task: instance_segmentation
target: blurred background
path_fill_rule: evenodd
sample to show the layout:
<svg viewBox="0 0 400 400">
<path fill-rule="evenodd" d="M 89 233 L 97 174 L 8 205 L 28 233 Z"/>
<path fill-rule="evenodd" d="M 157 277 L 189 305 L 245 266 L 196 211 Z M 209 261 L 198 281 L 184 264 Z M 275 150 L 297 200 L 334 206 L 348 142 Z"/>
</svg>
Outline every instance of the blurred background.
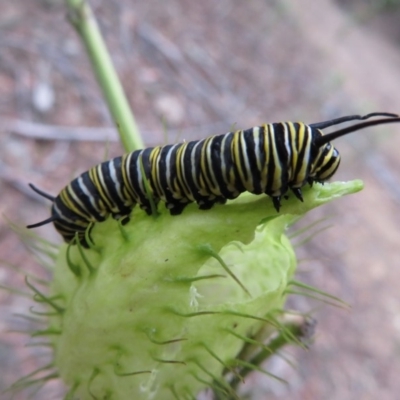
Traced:
<svg viewBox="0 0 400 400">
<path fill-rule="evenodd" d="M 246 128 L 266 122 L 289 120 L 311 123 L 349 114 L 361 114 L 375 111 L 400 112 L 400 0 L 301 0 L 204 1 L 174 0 L 162 1 L 94 0 L 91 2 L 146 144 L 153 145 L 200 138 L 229 131 L 233 127 Z M 335 180 L 363 179 L 366 187 L 362 192 L 339 200 L 309 214 L 303 225 L 327 216 L 330 227 L 297 249 L 300 260 L 298 279 L 344 299 L 353 307 L 347 311 L 297 296 L 289 299 L 289 307 L 305 312 L 312 310 L 318 323 L 315 343 L 307 350 L 287 349 L 296 365 L 295 369 L 278 356 L 268 362 L 268 370 L 288 381 L 287 385 L 257 374 L 248 379 L 242 395 L 254 399 L 394 399 L 400 391 L 400 212 L 400 124 L 355 133 L 334 143 L 342 153 L 342 163 Z M 80 40 L 71 26 L 62 0 L 0 0 L 0 214 L 0 284 L 25 290 L 23 276 L 8 268 L 7 263 L 45 277 L 45 273 L 8 225 L 8 219 L 22 226 L 48 217 L 49 204 L 29 190 L 29 182 L 54 195 L 72 178 L 105 159 L 120 155 L 123 151 Z M 15 331 L 26 331 L 33 324 L 17 315 L 26 314 L 31 304 L 30 299 L 0 291 L 0 392 L 19 377 L 48 362 L 48 354 L 38 347 L 25 347 L 30 338 Z M 62 391 L 60 383 L 52 382 L 43 391 L 33 395 L 33 399 L 60 399 Z M 49 224 L 38 231 L 44 237 L 60 240 Z M 12 397 L 25 400 L 27 392 Z"/>
</svg>

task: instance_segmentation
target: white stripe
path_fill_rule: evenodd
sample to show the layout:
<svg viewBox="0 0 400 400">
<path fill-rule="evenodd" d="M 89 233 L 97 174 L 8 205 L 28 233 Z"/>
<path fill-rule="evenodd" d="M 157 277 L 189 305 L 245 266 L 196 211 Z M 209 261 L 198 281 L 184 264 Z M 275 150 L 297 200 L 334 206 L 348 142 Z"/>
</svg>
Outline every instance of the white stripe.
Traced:
<svg viewBox="0 0 400 400">
<path fill-rule="evenodd" d="M 78 184 L 80 187 L 82 191 L 86 196 L 93 207 L 97 210 L 98 210 L 99 207 L 97 205 L 93 196 L 90 192 L 87 187 L 84 183 L 82 176 L 81 176 L 77 178 Z M 79 198 L 75 196 L 75 194 L 72 189 L 73 194 L 72 195 L 73 199 L 85 210 L 86 210 L 86 208 Z M 100 211 L 99 214 L 103 214 Z"/>
</svg>

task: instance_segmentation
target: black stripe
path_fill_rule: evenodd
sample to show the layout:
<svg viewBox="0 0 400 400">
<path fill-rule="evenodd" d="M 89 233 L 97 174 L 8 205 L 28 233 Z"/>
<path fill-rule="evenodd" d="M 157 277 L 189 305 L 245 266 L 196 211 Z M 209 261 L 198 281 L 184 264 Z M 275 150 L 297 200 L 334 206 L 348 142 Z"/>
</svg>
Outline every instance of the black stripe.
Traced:
<svg viewBox="0 0 400 400">
<path fill-rule="evenodd" d="M 278 135 L 282 133 L 282 129 L 281 124 L 275 124 L 269 124 L 266 137 L 268 145 L 267 148 L 269 153 L 268 162 L 267 177 L 267 181 L 265 193 L 268 195 L 272 195 L 272 189 L 274 181 L 274 176 L 276 164 L 280 160 L 275 160 L 273 151 L 273 147 L 275 142 L 276 133 L 271 131 L 271 129 L 278 129 Z"/>
<path fill-rule="evenodd" d="M 259 194 L 263 193 L 261 185 L 261 171 L 258 167 L 257 162 L 259 155 L 259 148 L 256 149 L 255 141 L 254 136 L 254 130 L 258 127 L 244 131 L 244 135 L 246 144 L 247 152 L 246 156 L 249 162 L 250 169 L 248 172 L 248 176 L 251 176 L 254 188 L 252 193 Z"/>
<path fill-rule="evenodd" d="M 321 169 L 318 173 L 319 176 L 324 174 L 326 172 L 325 171 L 329 170 L 334 163 L 337 162 L 337 154 L 335 158 L 335 154 L 331 157 L 329 159 L 327 163 L 326 159 L 328 154 L 332 148 L 332 144 L 331 146 L 329 142 L 323 149 L 323 153 L 318 164 L 318 165 L 315 166 L 315 170 L 316 169 L 321 167 Z M 333 171 L 331 175 L 323 179 L 328 179 L 333 175 L 335 171 Z M 325 161 L 326 163 L 324 166 Z"/>
<path fill-rule="evenodd" d="M 146 193 L 140 188 L 143 184 L 141 176 L 141 171 L 142 171 L 140 163 L 140 158 L 142 161 L 143 168 L 146 177 L 148 174 L 149 168 L 146 161 L 146 157 L 143 157 L 143 150 L 138 150 L 133 152 L 131 157 L 129 165 L 126 166 L 129 168 L 129 175 L 131 180 L 130 185 L 133 187 L 137 197 L 135 200 L 138 204 L 143 205 L 150 205 L 148 201 Z"/>
<path fill-rule="evenodd" d="M 167 157 L 172 145 L 166 145 L 161 148 L 158 161 L 156 168 L 158 173 L 158 177 L 152 177 L 153 179 L 157 179 L 158 183 L 167 202 L 172 200 L 172 194 L 168 186 L 167 175 L 166 173 L 167 169 L 167 160 L 166 162 Z"/>
<path fill-rule="evenodd" d="M 237 189 L 240 193 L 244 192 L 246 190 L 239 172 L 240 168 L 240 166 L 243 166 L 243 161 L 244 161 L 242 149 L 240 142 L 240 139 L 236 141 L 238 143 L 239 147 L 239 159 L 236 158 L 236 154 L 233 148 L 233 146 L 235 142 L 234 138 L 231 143 L 231 151 L 233 159 L 232 165 L 235 178 L 235 185 Z M 232 131 L 233 139 L 236 134 L 237 133 L 233 132 Z M 243 131 L 240 131 L 239 135 L 242 135 Z"/>
<path fill-rule="evenodd" d="M 186 144 L 186 150 L 184 156 L 181 160 L 184 166 L 184 179 L 192 195 L 195 200 L 199 199 L 198 189 L 199 189 L 194 180 L 192 176 L 193 169 L 198 172 L 200 168 L 200 159 L 195 157 L 195 163 L 193 166 L 191 159 L 193 151 L 194 146 L 199 142 L 197 141 L 192 141 L 187 143 Z"/>
<path fill-rule="evenodd" d="M 121 197 L 117 190 L 117 183 L 119 183 L 121 188 L 121 192 L 122 194 L 123 187 L 122 174 L 121 170 L 122 166 L 122 157 L 117 157 L 112 160 L 101 164 L 101 170 L 105 187 L 105 191 L 109 200 L 113 205 L 113 209 L 107 211 L 125 215 L 130 213 L 131 207 L 125 205 L 126 199 L 121 198 Z M 111 176 L 110 165 L 110 161 L 113 165 L 115 170 L 116 179 Z"/>
<path fill-rule="evenodd" d="M 177 170 L 177 166 L 183 161 L 180 157 L 178 160 L 178 152 L 181 147 L 187 144 L 182 144 L 175 145 L 170 151 L 171 156 L 170 161 L 170 174 L 171 178 L 170 180 L 173 187 L 171 188 L 176 198 L 174 198 L 174 203 L 181 203 L 180 199 L 186 199 L 185 191 L 183 184 L 178 178 Z"/>
<path fill-rule="evenodd" d="M 105 219 L 100 213 L 105 211 L 100 205 L 100 196 L 98 192 L 97 188 L 95 184 L 91 179 L 89 174 L 89 170 L 81 175 L 81 177 L 85 186 L 94 200 L 95 206 L 93 206 L 89 199 L 89 197 L 83 192 L 81 187 L 77 179 L 71 182 L 71 186 L 76 196 L 83 202 L 86 209 L 95 219 L 99 221 Z M 92 168 L 95 169 L 96 167 Z"/>
<path fill-rule="evenodd" d="M 224 147 L 222 149 L 222 141 L 225 139 L 229 139 L 232 136 L 228 133 L 229 134 L 215 136 L 212 143 L 211 150 L 212 154 L 211 161 L 211 167 L 214 173 L 215 179 L 216 179 L 219 192 L 224 198 L 232 198 L 232 193 L 228 189 L 222 169 L 222 158 L 227 164 L 227 170 L 229 170 L 231 163 L 230 140 L 227 141 L 225 140 Z"/>
<path fill-rule="evenodd" d="M 300 136 L 299 132 L 296 136 L 296 150 L 298 153 L 298 158 L 293 177 L 293 181 L 297 181 L 298 179 L 297 178 L 303 165 L 306 161 L 305 154 L 306 156 L 306 150 L 308 145 L 311 141 L 312 137 L 312 133 L 311 136 L 309 132 L 308 126 L 304 126 L 305 130 L 305 134 L 304 135 L 305 139 L 302 147 L 300 149 Z M 308 176 L 311 165 L 311 163 L 309 162 L 306 169 L 306 177 Z M 301 127 L 299 126 L 298 130 Z M 297 125 L 299 124 L 294 124 Z"/>
<path fill-rule="evenodd" d="M 216 187 L 218 190 L 218 185 L 213 178 L 213 158 L 216 157 L 218 163 L 220 159 L 219 154 L 215 153 L 213 148 L 214 144 L 215 136 L 210 139 L 209 137 L 207 142 L 204 142 L 204 146 L 208 145 L 204 157 L 204 163 L 203 168 L 204 167 L 203 171 L 205 179 L 206 188 L 208 193 L 211 197 L 216 195 L 211 189 Z M 217 143 L 217 148 L 219 147 Z"/>
<path fill-rule="evenodd" d="M 88 216 L 86 220 L 91 220 L 92 218 L 98 221 L 103 221 L 105 218 L 101 215 L 98 201 L 99 199 L 98 193 L 96 188 L 89 176 L 89 172 L 85 171 L 80 177 L 83 181 L 90 195 L 95 201 L 95 208 L 91 203 L 88 196 L 83 192 L 78 180 L 79 178 L 74 179 L 62 192 L 65 192 L 65 195 L 73 205 L 77 209 L 82 213 Z M 56 198 L 55 203 L 61 212 L 67 219 L 78 220 L 84 218 L 78 215 L 65 204 L 63 202 L 61 198 L 61 194 Z M 68 193 L 68 187 L 80 201 L 83 206 L 77 203 Z"/>
<path fill-rule="evenodd" d="M 205 180 L 204 176 L 206 172 L 202 171 L 201 156 L 202 150 L 205 144 L 205 139 L 202 140 L 198 141 L 198 145 L 194 150 L 194 154 L 195 154 L 194 158 L 196 163 L 196 165 L 192 167 L 196 177 L 196 179 L 199 183 L 200 186 L 200 178 L 201 176 L 205 182 Z M 197 194 L 196 200 L 199 199 L 204 199 L 203 195 Z M 208 188 L 206 187 L 202 187 L 202 189 L 206 190 Z"/>
<path fill-rule="evenodd" d="M 280 181 L 278 186 L 282 196 L 287 191 L 288 187 L 289 173 L 288 169 L 288 165 L 290 160 L 289 153 L 286 146 L 284 130 L 285 126 L 284 122 L 279 124 L 274 124 L 279 127 L 275 131 L 275 142 L 280 165 L 281 167 L 281 175 L 279 179 Z M 298 131 L 298 124 L 294 124 L 296 131 Z M 290 134 L 288 133 L 289 144 L 292 148 L 290 141 Z M 286 126 L 286 129 L 289 130 L 289 126 Z"/>
<path fill-rule="evenodd" d="M 238 188 L 238 180 L 236 172 L 234 156 L 232 150 L 232 144 L 234 136 L 234 132 L 230 132 L 225 134 L 225 143 L 222 156 L 224 160 L 226 168 L 226 172 L 225 175 L 226 179 L 225 183 L 230 182 L 230 175 L 233 170 L 234 180 L 232 184 L 235 188 L 235 192 L 229 192 L 226 187 L 227 198 L 230 199 L 236 198 L 239 191 Z M 222 162 L 221 167 L 222 169 Z"/>
</svg>

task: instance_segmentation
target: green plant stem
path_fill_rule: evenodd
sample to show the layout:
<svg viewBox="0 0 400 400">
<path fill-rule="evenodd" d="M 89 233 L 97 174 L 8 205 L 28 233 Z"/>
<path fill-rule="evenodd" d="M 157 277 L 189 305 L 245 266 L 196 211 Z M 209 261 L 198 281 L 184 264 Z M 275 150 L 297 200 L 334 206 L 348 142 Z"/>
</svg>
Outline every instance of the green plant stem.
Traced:
<svg viewBox="0 0 400 400">
<path fill-rule="evenodd" d="M 115 123 L 118 128 L 122 143 L 126 151 L 131 151 L 145 147 L 126 97 L 111 60 L 94 15 L 88 3 L 84 0 L 66 0 L 69 18 L 72 24 L 80 36 L 86 48 L 93 68 Z"/>
</svg>

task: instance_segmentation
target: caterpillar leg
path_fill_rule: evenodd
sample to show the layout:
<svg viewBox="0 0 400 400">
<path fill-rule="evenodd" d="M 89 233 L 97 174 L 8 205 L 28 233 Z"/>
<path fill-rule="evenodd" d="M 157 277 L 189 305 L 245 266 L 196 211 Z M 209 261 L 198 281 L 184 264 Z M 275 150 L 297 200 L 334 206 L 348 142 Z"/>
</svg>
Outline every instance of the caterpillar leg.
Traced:
<svg viewBox="0 0 400 400">
<path fill-rule="evenodd" d="M 130 217 L 129 215 L 125 215 L 123 216 L 119 216 L 119 218 L 114 218 L 117 219 L 120 221 L 121 225 L 125 225 L 130 221 Z"/>
<path fill-rule="evenodd" d="M 273 205 L 277 212 L 279 212 L 281 205 L 281 196 L 272 196 L 272 199 Z"/>
<path fill-rule="evenodd" d="M 189 203 L 166 203 L 166 207 L 169 211 L 172 216 L 181 214 L 184 209 Z"/>
<path fill-rule="evenodd" d="M 199 209 L 204 210 L 208 210 L 212 208 L 217 201 L 215 199 L 211 200 L 207 200 L 209 199 L 205 200 L 201 200 L 197 202 Z"/>
<path fill-rule="evenodd" d="M 218 197 L 216 200 L 218 201 L 215 201 L 219 204 L 225 204 L 227 202 L 227 198 L 222 197 Z"/>
<path fill-rule="evenodd" d="M 298 199 L 302 202 L 303 202 L 303 198 L 301 189 L 299 188 L 291 188 L 292 191 L 296 197 Z"/>
<path fill-rule="evenodd" d="M 150 203 L 145 203 L 147 204 L 141 204 L 140 207 L 143 211 L 145 211 L 147 215 L 151 216 L 152 214 L 152 209 Z M 158 202 L 153 203 L 155 204 L 156 210 L 157 208 L 157 206 Z"/>
<path fill-rule="evenodd" d="M 196 202 L 201 210 L 208 210 L 212 208 L 215 204 L 224 204 L 227 202 L 227 198 L 223 196 L 212 196 L 211 198 L 203 197 L 199 199 L 196 199 Z"/>
</svg>

